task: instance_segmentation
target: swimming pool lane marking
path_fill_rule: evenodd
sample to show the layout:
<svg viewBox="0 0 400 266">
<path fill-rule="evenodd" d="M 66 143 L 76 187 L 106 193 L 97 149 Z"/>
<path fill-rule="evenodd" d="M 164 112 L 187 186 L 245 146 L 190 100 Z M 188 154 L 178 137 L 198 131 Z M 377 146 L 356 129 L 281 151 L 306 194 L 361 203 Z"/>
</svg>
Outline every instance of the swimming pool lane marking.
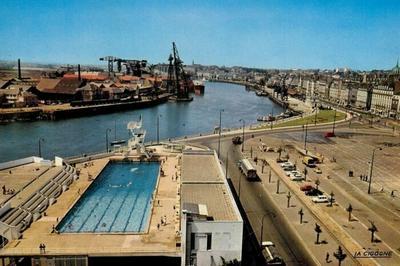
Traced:
<svg viewBox="0 0 400 266">
<path fill-rule="evenodd" d="M 81 232 L 82 229 L 89 219 L 93 213 L 101 204 L 100 204 L 103 200 L 106 194 L 102 194 L 101 193 L 102 197 L 98 199 L 94 198 L 94 193 L 99 194 L 99 190 L 101 192 L 102 187 L 98 184 L 100 183 L 94 183 L 95 186 L 93 188 L 91 192 L 90 190 L 90 196 L 92 196 L 90 199 L 94 201 L 95 201 L 95 205 L 90 211 L 84 220 L 81 224 L 78 231 L 76 232 Z M 100 178 L 98 182 L 103 182 Z M 87 202 L 86 203 L 85 201 L 84 206 L 87 206 Z M 84 209 L 85 208 L 80 209 L 83 211 Z"/>
<path fill-rule="evenodd" d="M 85 220 L 87 220 L 88 219 L 90 215 L 99 204 L 99 201 L 93 198 L 90 198 L 84 194 L 78 201 L 73 207 L 70 214 L 68 214 L 68 217 L 71 213 L 72 214 L 72 218 L 70 220 L 70 224 L 74 223 L 72 222 L 79 218 L 79 214 L 83 216 L 84 213 L 82 212 L 86 209 L 81 206 L 87 206 L 88 204 L 89 203 L 94 202 L 94 206 L 92 208 L 90 213 L 88 217 L 87 215 Z M 67 231 L 72 232 L 80 232 L 81 229 L 86 222 L 86 221 L 82 223 L 79 224 L 81 224 L 78 230 L 74 230 L 70 229 Z M 86 199 L 84 198 L 89 198 L 89 201 L 85 202 L 82 202 Z M 96 189 L 96 183 L 95 183 L 92 189 Z"/>
<path fill-rule="evenodd" d="M 144 186 L 145 188 L 145 183 L 142 183 L 140 187 L 138 188 L 142 188 L 141 192 L 137 194 L 137 198 L 136 196 L 134 204 L 130 211 L 128 218 L 125 224 L 124 230 L 126 233 L 126 229 L 130 223 L 131 218 L 134 210 L 136 209 L 136 205 L 139 197 L 140 194 L 141 196 Z M 135 232 L 141 232 L 137 230 L 136 230 Z M 149 178 L 145 177 L 143 177 L 147 179 Z M 159 168 L 159 164 L 157 164 L 158 166 Z M 153 193 L 152 191 L 151 195 Z M 154 187 L 153 190 L 154 192 Z"/>
<path fill-rule="evenodd" d="M 108 203 L 106 208 L 104 210 L 100 218 L 94 228 L 93 231 L 96 231 L 100 223 L 103 219 L 109 208 L 114 199 L 118 194 L 117 192 L 111 194 L 113 194 L 113 195 Z"/>
<path fill-rule="evenodd" d="M 142 214 L 141 221 L 140 220 L 139 230 L 142 231 L 143 231 L 142 228 L 143 220 L 145 216 L 149 218 L 149 215 L 151 214 L 145 215 L 149 211 L 149 207 L 151 207 L 154 203 L 153 201 L 150 205 L 149 200 L 152 196 L 155 190 L 155 185 L 157 178 L 158 180 L 158 175 L 154 180 L 152 180 L 151 184 L 153 188 L 154 188 L 152 193 L 148 196 L 146 201 L 145 210 Z"/>
<path fill-rule="evenodd" d="M 133 190 L 131 191 L 129 190 L 127 190 L 127 193 L 126 193 L 122 203 L 121 204 L 119 209 L 118 207 L 118 210 L 111 224 L 110 230 L 108 231 L 112 231 L 111 230 L 114 225 L 115 221 L 116 221 L 118 216 L 122 209 L 122 208 L 124 205 L 128 197 L 128 193 L 129 194 L 136 191 Z M 136 194 L 136 199 L 137 197 L 138 193 L 134 193 Z"/>
</svg>

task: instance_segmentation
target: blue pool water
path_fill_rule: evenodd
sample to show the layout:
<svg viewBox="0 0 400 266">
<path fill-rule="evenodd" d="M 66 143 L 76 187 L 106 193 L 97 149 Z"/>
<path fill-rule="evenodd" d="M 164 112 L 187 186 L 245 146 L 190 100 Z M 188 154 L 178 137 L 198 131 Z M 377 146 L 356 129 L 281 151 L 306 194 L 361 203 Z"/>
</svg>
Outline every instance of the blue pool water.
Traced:
<svg viewBox="0 0 400 266">
<path fill-rule="evenodd" d="M 151 200 L 157 181 L 159 169 L 159 162 L 142 163 L 136 162 L 110 162 L 73 207 L 67 214 L 57 227 L 59 232 L 111 232 L 115 233 L 122 232 L 142 232 L 147 230 L 151 208 Z"/>
</svg>

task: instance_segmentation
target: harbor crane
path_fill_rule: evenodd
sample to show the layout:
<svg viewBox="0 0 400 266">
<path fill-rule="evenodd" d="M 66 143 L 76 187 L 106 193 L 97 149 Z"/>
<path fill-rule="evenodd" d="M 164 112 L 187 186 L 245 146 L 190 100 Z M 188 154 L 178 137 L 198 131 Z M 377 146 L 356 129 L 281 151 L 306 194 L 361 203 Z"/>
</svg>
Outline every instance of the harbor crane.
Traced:
<svg viewBox="0 0 400 266">
<path fill-rule="evenodd" d="M 183 66 L 183 62 L 180 58 L 174 41 L 173 44 L 173 50 L 168 59 L 169 63 L 168 71 L 167 90 L 172 94 L 176 95 L 176 101 L 190 101 L 194 99 L 189 96 L 189 84 L 188 77 L 184 70 Z"/>
<path fill-rule="evenodd" d="M 112 56 L 107 56 L 99 58 L 100 61 L 107 61 L 108 63 L 108 71 L 110 77 L 114 71 L 113 70 L 114 62 L 119 59 L 119 58 Z"/>
<path fill-rule="evenodd" d="M 124 59 L 113 56 L 107 56 L 99 58 L 100 61 L 107 61 L 108 63 L 108 72 L 110 77 L 114 72 L 114 64 L 116 61 L 117 65 L 117 71 L 120 72 L 122 71 L 122 66 L 124 65 L 126 69 L 126 74 L 141 77 L 142 73 L 144 72 L 143 69 L 146 68 L 147 64 L 147 60 L 146 60 Z"/>
</svg>

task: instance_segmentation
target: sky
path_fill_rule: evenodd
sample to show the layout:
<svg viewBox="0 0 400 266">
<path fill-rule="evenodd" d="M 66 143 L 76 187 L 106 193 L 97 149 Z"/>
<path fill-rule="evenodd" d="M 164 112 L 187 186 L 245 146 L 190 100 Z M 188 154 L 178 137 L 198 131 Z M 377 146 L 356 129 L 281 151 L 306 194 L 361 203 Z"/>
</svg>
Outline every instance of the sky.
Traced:
<svg viewBox="0 0 400 266">
<path fill-rule="evenodd" d="M 359 70 L 386 69 L 392 68 L 400 56 L 400 7 L 398 0 L 390 1 L 353 0 L 275 1 L 228 1 L 208 0 L 196 1 L 184 0 L 174 1 L 98 0 L 92 1 L 75 0 L 0 0 L 0 60 L 15 60 L 20 57 L 23 62 L 59 63 L 70 64 L 104 64 L 97 59 L 109 55 L 130 59 L 146 59 L 151 63 L 167 62 L 174 41 L 177 46 L 181 58 L 186 64 L 197 63 L 209 65 L 241 66 L 263 68 L 309 68 L 332 69 L 338 67 L 348 67 Z"/>
</svg>

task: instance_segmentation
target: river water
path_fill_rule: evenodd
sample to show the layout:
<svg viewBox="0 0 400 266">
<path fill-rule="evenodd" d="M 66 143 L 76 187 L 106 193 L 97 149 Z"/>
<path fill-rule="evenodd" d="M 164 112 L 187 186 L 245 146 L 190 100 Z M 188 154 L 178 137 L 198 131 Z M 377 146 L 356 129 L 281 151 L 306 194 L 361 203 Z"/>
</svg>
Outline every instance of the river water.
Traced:
<svg viewBox="0 0 400 266">
<path fill-rule="evenodd" d="M 142 109 L 95 116 L 55 121 L 18 122 L 0 126 L 0 162 L 12 160 L 38 154 L 39 139 L 43 138 L 41 145 L 43 158 L 53 159 L 54 155 L 65 157 L 106 150 L 106 130 L 110 128 L 109 141 L 115 140 L 115 131 L 117 139 L 128 139 L 128 133 L 126 126 L 129 121 L 136 120 L 142 115 L 144 128 L 147 130 L 146 141 L 156 141 L 157 116 L 161 115 L 159 124 L 160 132 L 160 139 L 164 139 L 212 132 L 219 123 L 219 112 L 222 108 L 222 128 L 240 127 L 243 123 L 238 120 L 245 119 L 246 125 L 256 123 L 257 116 L 272 113 L 277 114 L 283 112 L 282 108 L 271 101 L 266 97 L 257 97 L 254 92 L 244 90 L 244 86 L 226 83 L 205 82 L 205 94 L 201 96 L 194 96 L 194 101 L 187 103 L 166 103 L 153 107 Z"/>
</svg>

